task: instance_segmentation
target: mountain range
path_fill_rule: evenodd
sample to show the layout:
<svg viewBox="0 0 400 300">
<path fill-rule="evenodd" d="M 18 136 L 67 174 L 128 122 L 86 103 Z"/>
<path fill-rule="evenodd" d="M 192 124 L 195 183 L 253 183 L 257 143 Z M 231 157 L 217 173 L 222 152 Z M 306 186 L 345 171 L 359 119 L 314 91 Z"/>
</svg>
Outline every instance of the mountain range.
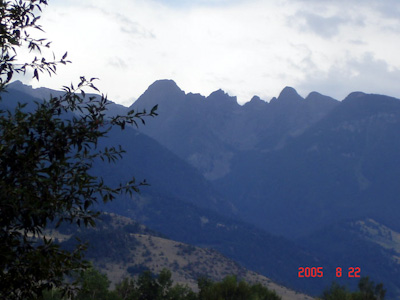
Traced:
<svg viewBox="0 0 400 300">
<path fill-rule="evenodd" d="M 223 194 L 228 196 L 243 218 L 268 231 L 290 237 L 298 237 L 313 232 L 314 228 L 326 225 L 338 220 L 368 216 L 387 222 L 398 230 L 397 211 L 393 206 L 399 206 L 398 196 L 400 184 L 396 184 L 400 174 L 398 166 L 400 145 L 399 131 L 400 119 L 400 102 L 396 99 L 379 95 L 367 95 L 359 92 L 351 94 L 341 102 L 314 92 L 304 99 L 292 88 L 286 87 L 278 97 L 268 103 L 255 97 L 243 106 L 238 105 L 235 98 L 219 90 L 206 97 L 183 93 L 172 80 L 156 81 L 131 107 L 135 109 L 159 103 L 160 116 L 140 130 L 153 138 L 200 171 L 206 179 L 214 183 Z"/>
<path fill-rule="evenodd" d="M 245 266 L 289 287 L 317 296 L 333 279 L 353 287 L 358 283 L 354 278 L 335 278 L 335 267 L 360 267 L 362 276 L 369 276 L 377 282 L 382 281 L 393 299 L 400 295 L 400 250 L 397 235 L 400 230 L 399 212 L 400 148 L 400 100 L 391 97 L 355 92 L 341 101 L 313 92 L 303 99 L 293 88 L 286 87 L 278 97 L 268 102 L 256 97 L 241 107 L 235 99 L 220 89 L 207 97 L 182 91 L 172 80 L 160 80 L 151 85 L 139 99 L 128 108 L 110 103 L 110 114 L 123 113 L 131 109 L 140 110 L 158 104 L 158 116 L 137 129 L 113 130 L 107 139 L 100 142 L 103 146 L 119 144 L 127 151 L 123 159 L 114 165 L 96 165 L 95 172 L 102 175 L 110 184 L 123 181 L 134 175 L 139 179 L 145 178 L 152 186 L 143 188 L 141 195 L 119 199 L 101 208 L 132 218 L 177 241 L 215 249 Z M 16 81 L 10 85 L 3 101 L 12 103 L 19 99 L 42 98 L 57 91 L 30 88 Z M 302 266 L 307 267 L 322 266 L 325 271 L 323 278 L 298 278 L 298 269 Z M 389 238 L 381 232 L 391 232 Z"/>
</svg>

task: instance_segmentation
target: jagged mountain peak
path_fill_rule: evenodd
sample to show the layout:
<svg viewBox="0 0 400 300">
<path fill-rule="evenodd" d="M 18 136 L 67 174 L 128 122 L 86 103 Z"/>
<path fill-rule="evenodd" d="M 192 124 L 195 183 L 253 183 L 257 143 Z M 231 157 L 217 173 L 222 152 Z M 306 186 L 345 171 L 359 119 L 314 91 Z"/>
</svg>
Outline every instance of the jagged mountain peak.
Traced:
<svg viewBox="0 0 400 300">
<path fill-rule="evenodd" d="M 175 106 L 184 100 L 186 95 L 184 91 L 181 90 L 175 82 L 175 81 L 167 79 L 158 80 L 151 84 L 145 92 L 132 104 L 130 108 L 137 108 L 148 107 L 152 105 L 159 105 L 159 109 L 163 110 L 171 108 L 171 106 Z"/>
<path fill-rule="evenodd" d="M 27 86 L 23 84 L 20 80 L 15 80 L 17 81 L 14 81 L 9 84 L 8 85 L 9 88 L 20 88 L 24 86 Z"/>
<path fill-rule="evenodd" d="M 250 107 L 259 107 L 268 103 L 264 101 L 258 96 L 253 96 L 251 100 L 249 102 L 245 103 L 245 106 Z"/>
<path fill-rule="evenodd" d="M 153 91 L 166 93 L 169 94 L 180 94 L 184 93 L 173 80 L 167 79 L 161 79 L 163 80 L 158 80 L 154 82 L 154 83 L 150 85 L 146 92 L 153 92 Z"/>
<path fill-rule="evenodd" d="M 222 97 L 220 96 L 228 97 L 232 97 L 227 94 L 229 93 L 227 93 L 223 90 L 221 89 L 219 89 L 211 93 L 208 97 Z"/>
<path fill-rule="evenodd" d="M 310 100 L 317 99 L 323 97 L 327 97 L 317 92 L 314 91 L 310 93 L 306 98 L 306 100 Z"/>
<path fill-rule="evenodd" d="M 236 96 L 231 96 L 227 93 L 221 89 L 218 89 L 210 94 L 207 98 L 207 100 L 211 100 L 214 103 L 230 103 L 238 105 Z"/>
<path fill-rule="evenodd" d="M 294 88 L 287 86 L 281 92 L 277 100 L 280 101 L 289 101 L 304 100 L 297 92 Z"/>
<path fill-rule="evenodd" d="M 324 102 L 335 103 L 335 104 L 339 102 L 339 101 L 331 97 L 321 94 L 317 92 L 313 91 L 305 98 L 306 101 L 311 102 Z"/>
<path fill-rule="evenodd" d="M 254 102 L 252 101 L 256 102 L 261 101 L 261 98 L 259 96 L 255 95 L 255 97 L 254 95 L 250 101 L 250 102 Z"/>
<path fill-rule="evenodd" d="M 7 89 L 14 89 L 40 99 L 48 99 L 50 95 L 55 96 L 59 96 L 63 94 L 64 94 L 64 92 L 51 89 L 44 87 L 42 87 L 34 88 L 30 85 L 25 84 L 19 80 L 16 80 L 7 85 Z"/>
<path fill-rule="evenodd" d="M 353 92 L 348 95 L 343 101 L 347 101 L 349 100 L 361 98 L 365 96 L 366 96 L 366 94 L 362 92 L 358 91 L 354 92 Z"/>
</svg>

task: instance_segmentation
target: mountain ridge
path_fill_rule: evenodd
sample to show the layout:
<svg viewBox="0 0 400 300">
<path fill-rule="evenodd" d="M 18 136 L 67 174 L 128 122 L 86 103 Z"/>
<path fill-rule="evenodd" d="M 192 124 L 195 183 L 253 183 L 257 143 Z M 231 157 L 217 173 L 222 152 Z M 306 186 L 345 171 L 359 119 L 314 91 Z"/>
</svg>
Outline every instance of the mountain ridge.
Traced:
<svg viewBox="0 0 400 300">
<path fill-rule="evenodd" d="M 141 109 L 160 103 L 160 115 L 138 131 L 111 135 L 112 143 L 122 143 L 133 156 L 108 171 L 98 169 L 110 178 L 119 177 L 131 170 L 146 171 L 137 175 L 151 176 L 154 185 L 135 202 L 130 199 L 123 199 L 108 209 L 140 219 L 144 224 L 184 242 L 192 242 L 210 246 L 239 261 L 293 287 L 317 294 L 326 283 L 296 278 L 298 266 L 318 263 L 330 271 L 338 263 L 337 256 L 325 257 L 323 249 L 341 249 L 348 265 L 362 260 L 364 268 L 375 281 L 384 278 L 390 288 L 392 300 L 399 297 L 400 285 L 397 281 L 400 269 L 387 258 L 390 251 L 374 240 L 365 239 L 356 232 L 347 230 L 346 222 L 373 219 L 387 232 L 400 232 L 399 212 L 400 176 L 400 101 L 394 97 L 353 92 L 341 102 L 313 91 L 305 98 L 299 99 L 291 88 L 287 88 L 283 96 L 293 95 L 297 99 L 277 100 L 271 104 L 253 96 L 253 102 L 240 106 L 223 91 L 212 92 L 215 102 L 200 94 L 184 93 L 174 82 L 167 81 L 155 85 L 130 108 Z M 218 214 L 229 211 L 229 207 L 215 205 L 213 197 L 231 205 L 239 217 L 247 222 L 235 222 Z M 312 235 L 320 240 L 310 244 Z M 296 239 L 293 245 L 284 241 Z M 326 232 L 321 233 L 320 228 L 328 228 Z M 282 240 L 276 239 L 277 235 L 283 236 Z M 356 254 L 350 249 L 358 249 Z"/>
<path fill-rule="evenodd" d="M 113 164 L 100 165 L 95 162 L 92 172 L 103 177 L 105 183 L 114 186 L 121 182 L 131 179 L 133 174 L 138 181 L 146 178 L 151 187 L 142 187 L 140 196 L 135 194 L 132 199 L 129 195 L 122 195 L 115 200 L 104 205 L 99 205 L 96 209 L 116 213 L 137 220 L 155 230 L 178 241 L 213 248 L 227 256 L 238 261 L 247 267 L 255 267 L 261 272 L 270 274 L 273 279 L 285 284 L 296 278 L 296 273 L 288 270 L 294 270 L 300 261 L 313 261 L 314 256 L 293 243 L 282 238 L 276 237 L 251 225 L 237 219 L 228 198 L 221 196 L 209 182 L 204 179 L 198 171 L 154 140 L 132 128 L 127 126 L 124 131 L 113 129 L 106 139 L 99 141 L 98 147 L 121 145 L 127 151 L 122 159 Z M 23 99 L 27 102 L 39 100 L 19 91 L 17 99 L 13 96 L 18 92 L 11 90 L 2 96 L 3 103 L 8 103 Z M 293 289 L 305 289 L 302 284 L 290 284 Z M 280 260 L 273 259 L 279 254 Z M 249 246 L 253 250 L 249 256 Z"/>
<path fill-rule="evenodd" d="M 215 180 L 227 175 L 230 171 L 232 155 L 236 150 L 240 151 L 256 147 L 272 149 L 281 145 L 289 135 L 298 134 L 312 123 L 320 119 L 338 103 L 331 98 L 315 93 L 313 100 L 301 98 L 294 89 L 286 87 L 282 92 L 280 100 L 265 102 L 259 98 L 253 98 L 251 102 L 242 106 L 237 103 L 236 98 L 230 96 L 222 90 L 215 91 L 207 97 L 196 94 L 179 94 L 179 100 L 174 98 L 174 94 L 169 94 L 168 90 L 156 92 L 163 94 L 163 99 L 149 98 L 145 92 L 130 108 L 139 109 L 159 103 L 159 110 L 160 116 L 147 126 L 140 129 L 146 134 L 154 138 L 180 157 L 201 171 L 207 179 Z M 290 100 L 290 95 L 297 95 L 298 99 L 294 101 Z M 171 85 L 176 83 L 166 81 Z M 152 84 L 153 88 L 158 84 Z"/>
<path fill-rule="evenodd" d="M 261 99 L 263 103 L 270 104 L 271 102 L 282 101 L 293 101 L 293 97 L 296 100 L 304 100 L 312 96 L 323 96 L 324 98 L 328 98 L 339 101 L 331 97 L 321 94 L 315 91 L 310 92 L 308 96 L 304 98 L 300 96 L 295 88 L 288 86 L 284 87 L 277 97 L 273 97 L 268 101 L 262 100 L 259 96 L 255 95 L 248 101 L 241 105 L 237 102 L 237 96 L 232 96 L 221 88 L 218 89 L 212 92 L 207 96 L 203 95 L 199 93 L 186 92 L 182 90 L 174 80 L 170 79 L 160 79 L 153 82 L 146 90 L 141 96 L 147 95 L 149 93 L 154 93 L 162 91 L 160 100 L 162 101 L 164 99 L 164 95 L 168 94 L 169 95 L 173 94 L 178 95 L 183 94 L 187 95 L 191 94 L 194 95 L 198 95 L 206 99 L 211 96 L 211 98 L 220 99 L 222 95 L 226 99 L 235 100 L 236 104 L 243 106 L 250 102 L 255 98 Z M 134 101 L 130 106 L 131 108 L 141 97 Z"/>
</svg>

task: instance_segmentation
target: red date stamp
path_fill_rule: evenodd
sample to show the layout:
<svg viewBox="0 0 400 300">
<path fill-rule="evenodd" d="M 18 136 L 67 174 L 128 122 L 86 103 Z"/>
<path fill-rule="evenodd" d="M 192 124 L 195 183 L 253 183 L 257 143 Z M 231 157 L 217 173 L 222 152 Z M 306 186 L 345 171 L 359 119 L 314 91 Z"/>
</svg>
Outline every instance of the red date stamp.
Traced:
<svg viewBox="0 0 400 300">
<path fill-rule="evenodd" d="M 322 277 L 324 276 L 324 272 L 323 267 L 299 267 L 298 270 L 298 277 L 301 278 L 311 278 Z M 341 267 L 337 267 L 336 270 L 336 277 L 340 278 L 338 277 L 346 276 L 350 278 L 359 278 L 361 270 L 360 267 L 349 267 L 346 273 Z"/>
</svg>

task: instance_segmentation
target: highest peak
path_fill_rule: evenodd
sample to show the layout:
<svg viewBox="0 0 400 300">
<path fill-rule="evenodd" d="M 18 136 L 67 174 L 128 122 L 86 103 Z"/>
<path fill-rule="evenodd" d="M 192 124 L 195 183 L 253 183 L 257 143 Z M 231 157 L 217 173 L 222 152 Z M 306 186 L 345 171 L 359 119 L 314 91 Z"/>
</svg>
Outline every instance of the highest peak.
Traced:
<svg viewBox="0 0 400 300">
<path fill-rule="evenodd" d="M 166 79 L 162 80 L 158 80 L 151 84 L 146 91 L 142 96 L 148 97 L 149 96 L 159 99 L 162 102 L 164 98 L 169 100 L 174 99 L 179 99 L 184 98 L 185 94 L 178 86 L 173 80 L 169 80 Z"/>
<path fill-rule="evenodd" d="M 175 92 L 179 92 L 179 93 L 183 92 L 173 80 L 167 79 L 161 79 L 163 80 L 158 80 L 149 86 L 148 91 L 151 90 L 155 90 L 164 92 L 168 93 Z"/>
<path fill-rule="evenodd" d="M 165 80 L 158 80 L 156 81 L 148 87 L 144 94 L 141 95 L 138 100 L 137 99 L 131 107 L 135 106 L 136 107 L 141 106 L 142 104 L 147 106 L 152 105 L 160 104 L 159 109 L 166 106 L 171 105 L 175 105 L 181 101 L 185 99 L 185 93 L 177 85 L 173 80 L 163 79 Z"/>
<path fill-rule="evenodd" d="M 281 92 L 278 98 L 279 101 L 284 101 L 303 100 L 303 99 L 297 92 L 294 88 L 286 86 Z"/>
<path fill-rule="evenodd" d="M 28 87 L 28 86 L 24 84 L 19 80 L 16 80 L 14 81 L 9 84 L 8 83 L 8 87 L 15 88 L 24 87 Z"/>
<path fill-rule="evenodd" d="M 37 91 L 41 89 L 47 89 L 45 88 L 38 88 L 34 89 L 31 85 L 24 84 L 22 81 L 18 80 L 17 80 L 10 83 L 5 87 L 8 89 L 14 89 L 19 91 L 22 92 L 30 94 L 35 91 Z"/>
</svg>

